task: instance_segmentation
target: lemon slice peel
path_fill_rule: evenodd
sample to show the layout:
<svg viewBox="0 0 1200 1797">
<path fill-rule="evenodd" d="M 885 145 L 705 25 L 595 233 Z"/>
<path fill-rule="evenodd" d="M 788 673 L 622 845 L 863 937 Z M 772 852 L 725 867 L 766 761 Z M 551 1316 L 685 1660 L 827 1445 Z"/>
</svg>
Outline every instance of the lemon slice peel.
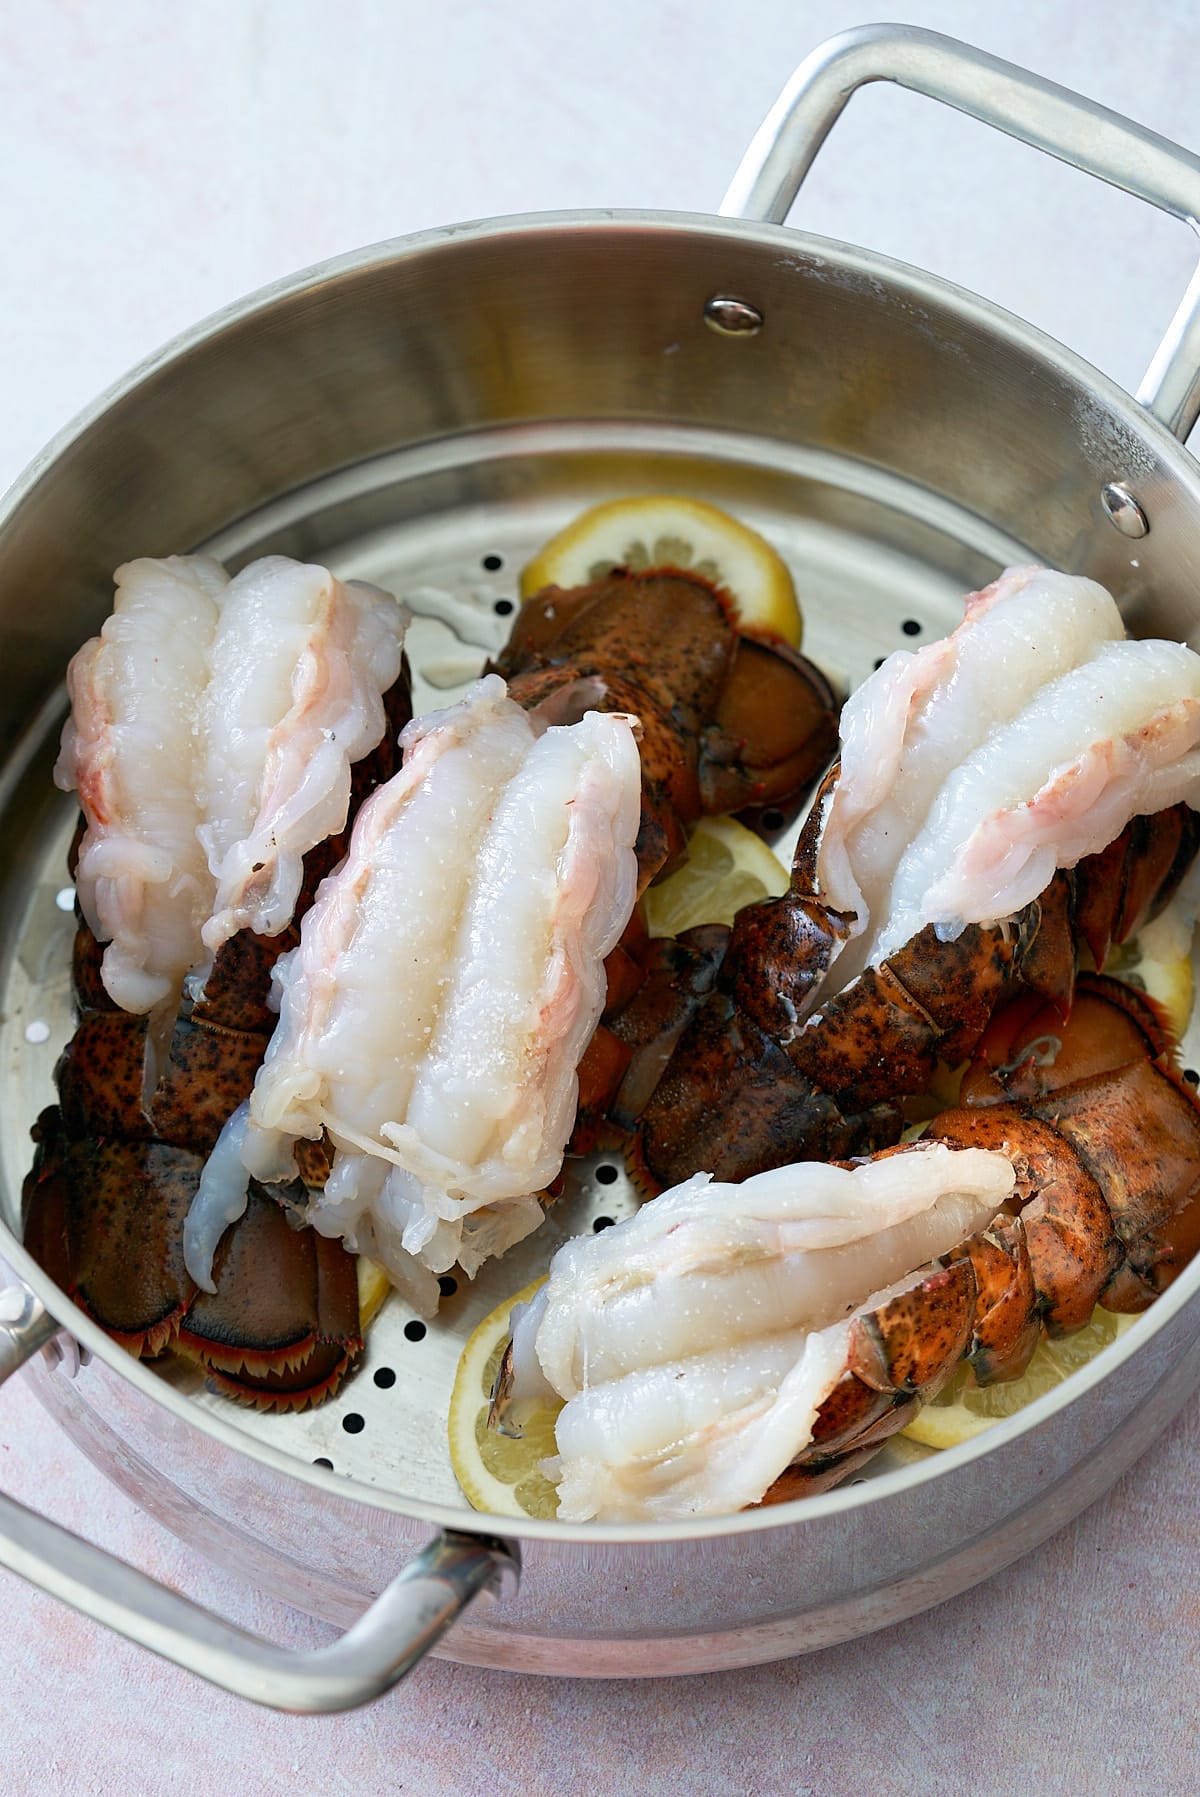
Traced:
<svg viewBox="0 0 1200 1797">
<path fill-rule="evenodd" d="M 364 1332 L 375 1319 L 393 1288 L 387 1273 L 381 1265 L 365 1255 L 358 1255 L 356 1262 L 356 1273 L 358 1292 L 360 1327 Z"/>
</svg>

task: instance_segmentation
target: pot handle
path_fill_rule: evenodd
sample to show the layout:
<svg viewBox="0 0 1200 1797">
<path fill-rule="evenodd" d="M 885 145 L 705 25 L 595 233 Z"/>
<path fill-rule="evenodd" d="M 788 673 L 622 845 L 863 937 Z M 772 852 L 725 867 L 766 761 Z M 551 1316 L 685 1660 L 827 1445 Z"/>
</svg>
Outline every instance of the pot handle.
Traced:
<svg viewBox="0 0 1200 1797">
<path fill-rule="evenodd" d="M 823 42 L 796 70 L 749 146 L 720 207 L 721 215 L 783 224 L 820 147 L 854 91 L 870 82 L 886 80 L 936 99 L 1162 209 L 1196 228 L 1200 215 L 1200 157 L 1130 120 L 1039 76 L 950 37 L 916 27 L 886 24 L 857 28 Z M 1200 414 L 1200 273 L 1198 269 L 1136 393 L 1137 399 L 1183 442 Z"/>
<path fill-rule="evenodd" d="M 498 1539 L 450 1531 L 435 1537 L 335 1643 L 304 1654 L 277 1647 L 227 1622 L 99 1548 L 0 1494 L 0 1565 L 122 1635 L 233 1694 L 270 1707 L 300 1713 L 338 1713 L 372 1701 L 395 1685 L 432 1647 L 473 1598 L 506 1571 L 515 1577 L 520 1563 L 516 1546 Z M 0 1384 L 57 1334 L 60 1326 L 26 1287 L 14 1285 L 0 1291 Z"/>
</svg>

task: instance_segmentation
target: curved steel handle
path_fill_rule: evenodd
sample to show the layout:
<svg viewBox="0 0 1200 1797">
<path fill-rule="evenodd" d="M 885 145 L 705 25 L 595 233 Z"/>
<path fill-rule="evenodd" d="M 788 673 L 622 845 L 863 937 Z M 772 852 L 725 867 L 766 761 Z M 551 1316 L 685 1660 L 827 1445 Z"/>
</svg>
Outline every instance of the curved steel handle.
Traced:
<svg viewBox="0 0 1200 1797">
<path fill-rule="evenodd" d="M 124 1636 L 231 1693 L 271 1707 L 302 1713 L 339 1712 L 367 1703 L 390 1689 L 427 1653 L 469 1602 L 502 1573 L 518 1574 L 517 1547 L 497 1539 L 448 1531 L 434 1540 L 410 1563 L 352 1627 L 332 1645 L 305 1654 L 279 1648 L 225 1621 L 111 1555 L 0 1494 L 0 1564 Z M 0 1383 L 58 1333 L 59 1326 L 27 1288 L 16 1285 L 0 1292 Z"/>
<path fill-rule="evenodd" d="M 1157 134 L 1069 90 L 957 40 L 927 30 L 899 25 L 876 25 L 850 31 L 824 42 L 797 69 L 750 145 L 720 206 L 721 215 L 783 223 L 821 146 L 853 92 L 870 82 L 889 81 L 944 103 L 1170 213 L 1196 229 L 1200 214 L 1200 158 Z M 1200 272 L 1198 268 L 1135 397 L 1183 441 L 1200 414 Z"/>
</svg>

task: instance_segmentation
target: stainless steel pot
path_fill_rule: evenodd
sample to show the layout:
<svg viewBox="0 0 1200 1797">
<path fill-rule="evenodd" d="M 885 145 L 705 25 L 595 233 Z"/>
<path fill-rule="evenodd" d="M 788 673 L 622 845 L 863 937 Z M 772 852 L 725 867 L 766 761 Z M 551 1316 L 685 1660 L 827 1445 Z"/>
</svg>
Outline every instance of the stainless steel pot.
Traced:
<svg viewBox="0 0 1200 1797">
<path fill-rule="evenodd" d="M 583 502 L 615 491 L 681 489 L 723 504 L 778 542 L 798 574 L 815 658 L 850 685 L 898 642 L 940 633 L 957 620 L 956 596 L 1011 560 L 1032 558 L 1095 575 L 1117 594 L 1133 631 L 1183 637 L 1194 629 L 1200 566 L 1200 470 L 1180 445 L 1200 409 L 1200 278 L 1177 313 L 1136 402 L 1058 344 L 978 298 L 873 254 L 780 228 L 800 181 L 851 91 L 887 78 L 952 104 L 1191 221 L 1200 215 L 1200 159 L 1063 90 L 935 34 L 889 26 L 853 32 L 818 50 L 799 71 L 753 144 L 718 218 L 624 214 L 522 218 L 455 228 L 361 252 L 268 289 L 211 320 L 133 374 L 50 447 L 7 498 L 0 519 L 6 659 L 0 726 L 10 756 L 0 781 L 0 1050 L 4 1063 L 0 1248 L 23 1282 L 0 1295 L 0 1378 L 31 1358 L 40 1396 L 76 1442 L 140 1504 L 227 1567 L 349 1632 L 307 1660 L 252 1639 L 4 1497 L 0 1499 L 0 1563 L 206 1678 L 264 1703 L 309 1710 L 345 1708 L 384 1691 L 428 1648 L 477 1665 L 606 1676 L 705 1670 L 798 1653 L 885 1625 L 966 1588 L 1040 1541 L 1114 1481 L 1173 1415 L 1200 1371 L 1200 1263 L 1088 1371 L 983 1438 L 936 1459 L 894 1445 L 863 1481 L 818 1499 L 710 1523 L 587 1528 L 478 1518 L 457 1497 L 443 1442 L 447 1393 L 465 1331 L 526 1278 L 560 1233 L 631 1205 L 621 1182 L 589 1162 L 542 1234 L 460 1291 L 421 1341 L 397 1298 L 373 1328 L 365 1365 L 338 1399 L 305 1418 L 252 1417 L 209 1395 L 181 1367 L 137 1365 L 75 1309 L 21 1248 L 19 1206 L 31 1118 L 52 1095 L 52 1060 L 70 1030 L 65 852 L 73 816 L 49 781 L 67 657 L 107 611 L 112 567 L 128 556 L 206 546 L 235 562 L 269 550 L 316 556 L 400 591 L 421 615 L 411 637 L 425 703 L 445 696 L 504 635 L 510 570 Z"/>
</svg>

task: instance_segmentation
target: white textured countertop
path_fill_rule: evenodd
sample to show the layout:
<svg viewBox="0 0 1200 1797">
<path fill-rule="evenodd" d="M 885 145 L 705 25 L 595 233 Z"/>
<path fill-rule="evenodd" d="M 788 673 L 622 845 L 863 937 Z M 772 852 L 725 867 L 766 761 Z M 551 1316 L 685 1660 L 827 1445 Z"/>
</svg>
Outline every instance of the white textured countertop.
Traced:
<svg viewBox="0 0 1200 1797">
<path fill-rule="evenodd" d="M 853 5 L 677 0 L 418 7 L 413 0 L 210 0 L 205 4 L 13 2 L 0 14 L 0 131 L 8 252 L 0 299 L 0 480 L 8 480 L 78 407 L 170 335 L 263 282 L 364 242 L 490 214 L 601 206 L 712 210 L 790 68 L 823 37 L 871 16 Z M 1166 1439 L 1079 1522 L 987 1585 L 881 1636 L 755 1671 L 638 1684 L 549 1682 L 426 1663 L 394 1696 L 356 1717 L 304 1721 L 261 1713 L 197 1684 L 4 1576 L 0 1656 L 9 1690 L 0 1756 L 0 1791 L 213 1797 L 244 1785 L 256 1793 L 492 1792 L 803 1793 L 1194 1793 L 1200 1786 L 1194 1695 L 1200 1663 L 1200 1516 L 1194 1494 L 1200 1411 L 1195 1401 Z M 1042 324 L 1127 385 L 1135 385 L 1195 263 L 1185 228 L 909 94 L 875 88 L 854 100 L 806 187 L 796 222 L 939 270 Z M 1050 75 L 1200 150 L 1200 13 L 1186 0 L 1131 10 L 1114 0 L 909 5 L 907 20 L 955 33 Z M 242 1589 L 145 1518 L 58 1435 L 19 1378 L 0 1393 L 0 1485 L 236 1620 L 296 1646 L 329 1638 L 328 1629 Z"/>
</svg>

